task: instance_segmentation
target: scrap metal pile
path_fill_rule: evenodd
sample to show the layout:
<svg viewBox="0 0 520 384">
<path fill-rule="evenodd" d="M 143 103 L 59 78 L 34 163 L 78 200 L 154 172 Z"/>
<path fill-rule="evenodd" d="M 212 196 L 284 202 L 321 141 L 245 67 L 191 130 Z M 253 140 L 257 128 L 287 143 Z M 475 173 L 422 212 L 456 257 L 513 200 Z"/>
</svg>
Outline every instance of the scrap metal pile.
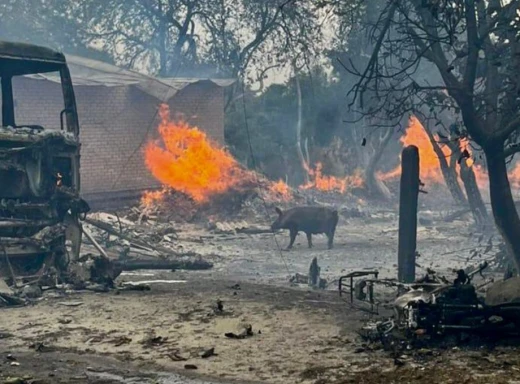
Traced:
<svg viewBox="0 0 520 384">
<path fill-rule="evenodd" d="M 451 281 L 429 269 L 427 274 L 412 284 L 402 284 L 392 280 L 377 280 L 377 272 L 373 271 L 366 273 L 357 272 L 345 277 L 341 280 L 350 279 L 350 284 L 340 283 L 340 294 L 350 293 L 349 304 L 376 314 L 379 303 L 375 299 L 374 289 L 376 285 L 392 286 L 398 289 L 398 296 L 391 305 L 394 315 L 379 321 L 367 323 L 359 332 L 367 340 L 384 342 L 390 338 L 400 337 L 412 342 L 419 340 L 437 341 L 448 335 L 474 334 L 496 337 L 520 333 L 520 303 L 512 302 L 490 305 L 476 292 L 494 280 L 485 279 L 481 272 L 489 266 L 486 261 L 471 272 L 461 270 L 455 271 L 456 277 Z M 478 287 L 473 283 L 473 278 L 479 274 L 484 280 Z M 375 274 L 375 278 L 365 278 L 369 274 Z M 364 277 L 355 281 L 356 277 Z"/>
</svg>

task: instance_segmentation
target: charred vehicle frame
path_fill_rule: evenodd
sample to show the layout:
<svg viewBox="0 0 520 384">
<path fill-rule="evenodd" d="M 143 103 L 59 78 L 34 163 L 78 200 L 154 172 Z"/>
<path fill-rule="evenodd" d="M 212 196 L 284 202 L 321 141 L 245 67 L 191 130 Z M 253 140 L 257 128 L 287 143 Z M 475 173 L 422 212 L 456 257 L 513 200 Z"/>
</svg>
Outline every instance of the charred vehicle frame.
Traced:
<svg viewBox="0 0 520 384">
<path fill-rule="evenodd" d="M 18 275 L 26 276 L 37 273 L 44 267 L 53 267 L 62 272 L 69 261 L 78 258 L 81 244 L 81 232 L 80 217 L 89 211 L 88 204 L 79 197 L 80 185 L 80 148 L 78 115 L 71 76 L 64 55 L 47 48 L 21 43 L 0 42 L 0 74 L 2 105 L 2 123 L 0 129 L 0 253 L 3 272 L 13 279 Z M 17 125 L 15 109 L 16 104 L 13 92 L 13 79 L 19 76 L 29 76 L 56 71 L 60 76 L 64 107 L 59 116 L 61 126 L 45 127 L 38 125 Z"/>
<path fill-rule="evenodd" d="M 474 276 L 478 274 L 483 277 L 482 272 L 489 266 L 486 261 L 471 272 L 460 270 L 456 271 L 456 278 L 451 282 L 444 278 L 436 276 L 435 272 L 431 271 L 424 277 L 411 284 L 403 284 L 393 280 L 383 279 L 377 280 L 377 271 L 355 271 L 345 276 L 340 279 L 339 290 L 340 295 L 349 294 L 348 302 L 351 307 L 367 311 L 372 314 L 377 314 L 377 308 L 381 303 L 376 301 L 374 293 L 374 285 L 396 286 L 400 293 L 393 304 L 394 314 L 393 318 L 369 324 L 360 331 L 365 336 L 371 339 L 379 339 L 389 335 L 394 331 L 402 331 L 409 338 L 426 335 L 435 339 L 447 334 L 466 332 L 488 334 L 494 336 L 502 334 L 520 334 L 520 303 L 508 303 L 496 305 L 487 305 L 484 300 L 477 295 L 477 289 L 494 281 L 491 279 L 486 280 L 477 288 L 472 282 Z M 375 278 L 365 278 L 369 275 L 375 275 Z M 348 280 L 350 284 L 345 284 L 344 280 Z"/>
</svg>

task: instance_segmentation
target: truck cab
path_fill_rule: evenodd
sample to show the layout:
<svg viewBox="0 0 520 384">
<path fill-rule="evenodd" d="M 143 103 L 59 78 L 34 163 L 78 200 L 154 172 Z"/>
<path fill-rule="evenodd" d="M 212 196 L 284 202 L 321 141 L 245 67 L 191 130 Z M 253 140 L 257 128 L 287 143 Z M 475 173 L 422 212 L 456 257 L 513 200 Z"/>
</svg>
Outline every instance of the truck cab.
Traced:
<svg viewBox="0 0 520 384">
<path fill-rule="evenodd" d="M 30 275 L 52 265 L 61 269 L 70 261 L 79 257 L 81 238 L 80 217 L 89 210 L 88 204 L 80 198 L 80 153 L 79 124 L 73 85 L 65 57 L 62 53 L 43 47 L 33 45 L 0 41 L 1 124 L 0 129 L 0 254 L 0 263 L 0 273 L 5 274 L 6 263 L 10 274 Z M 52 73 L 59 74 L 63 99 L 63 108 L 56 120 L 60 122 L 58 126 L 42 126 L 40 121 L 27 123 L 23 116 L 17 116 L 16 107 L 25 100 L 16 100 L 13 85 L 18 77 Z M 17 123 L 17 118 L 24 120 L 23 124 Z"/>
</svg>

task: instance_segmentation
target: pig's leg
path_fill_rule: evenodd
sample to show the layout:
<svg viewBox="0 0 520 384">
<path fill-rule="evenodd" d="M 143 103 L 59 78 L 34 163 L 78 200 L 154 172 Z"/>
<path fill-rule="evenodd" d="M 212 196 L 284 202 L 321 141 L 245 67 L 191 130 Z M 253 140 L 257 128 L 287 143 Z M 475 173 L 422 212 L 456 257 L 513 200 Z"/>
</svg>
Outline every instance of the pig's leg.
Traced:
<svg viewBox="0 0 520 384">
<path fill-rule="evenodd" d="M 290 250 L 292 248 L 296 238 L 298 231 L 296 228 L 291 228 L 290 231 L 290 243 L 286 249 L 286 250 Z"/>
<path fill-rule="evenodd" d="M 312 246 L 312 234 L 310 233 L 306 233 L 308 242 L 308 247 L 311 248 L 312 248 L 313 244 Z"/>
</svg>

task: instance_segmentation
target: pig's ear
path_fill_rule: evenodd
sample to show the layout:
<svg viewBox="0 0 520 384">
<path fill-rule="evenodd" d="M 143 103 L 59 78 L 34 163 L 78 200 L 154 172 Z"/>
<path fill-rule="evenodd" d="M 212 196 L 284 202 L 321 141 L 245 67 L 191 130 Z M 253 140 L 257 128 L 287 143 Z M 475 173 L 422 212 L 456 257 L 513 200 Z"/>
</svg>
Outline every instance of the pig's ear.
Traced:
<svg viewBox="0 0 520 384">
<path fill-rule="evenodd" d="M 279 207 L 275 207 L 275 210 L 278 214 L 280 217 L 283 213 L 282 211 Z"/>
</svg>

